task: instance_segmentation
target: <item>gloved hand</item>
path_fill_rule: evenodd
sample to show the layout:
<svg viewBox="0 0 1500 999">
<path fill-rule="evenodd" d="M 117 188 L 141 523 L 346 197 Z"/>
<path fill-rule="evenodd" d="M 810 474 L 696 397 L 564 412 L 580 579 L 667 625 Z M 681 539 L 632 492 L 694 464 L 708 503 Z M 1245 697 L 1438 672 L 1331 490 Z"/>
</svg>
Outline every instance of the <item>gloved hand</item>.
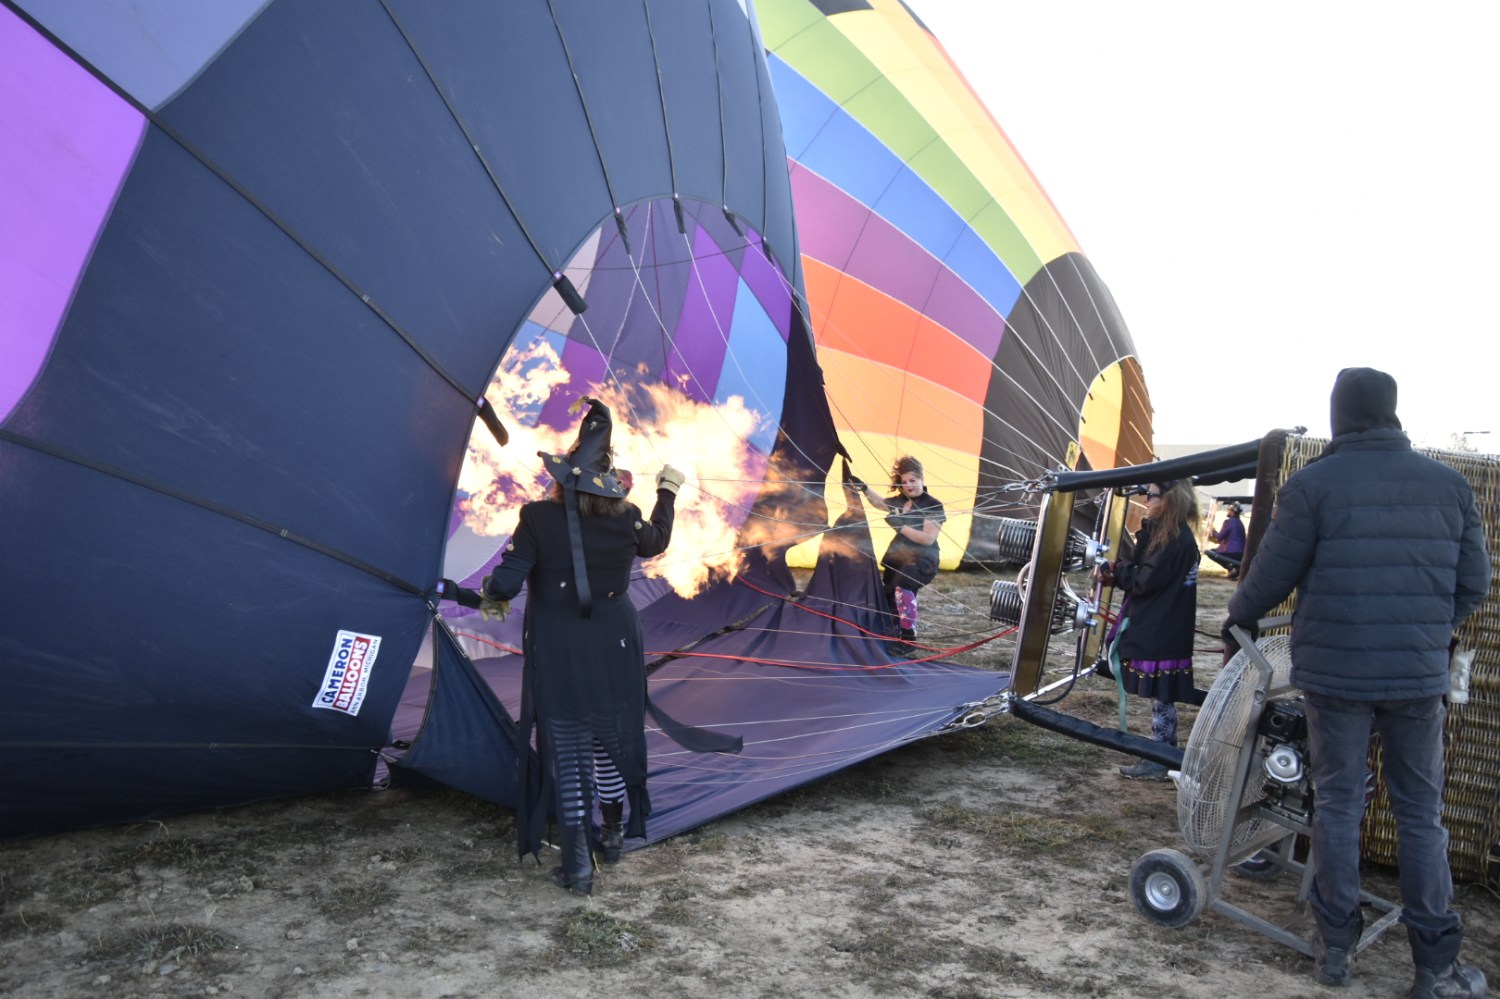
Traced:
<svg viewBox="0 0 1500 999">
<path fill-rule="evenodd" d="M 504 621 L 509 614 L 509 600 L 491 600 L 486 598 L 481 600 L 480 612 L 485 621 Z"/>
<path fill-rule="evenodd" d="M 867 492 L 869 487 L 863 480 L 858 477 L 851 474 L 850 476 L 849 483 L 859 494 L 863 494 Z"/>
<path fill-rule="evenodd" d="M 658 473 L 656 477 L 656 484 L 658 489 L 664 489 L 675 495 L 685 480 L 685 473 L 667 463 Z"/>
<path fill-rule="evenodd" d="M 1258 638 L 1258 627 L 1256 623 L 1243 624 L 1226 617 L 1222 624 L 1220 634 L 1225 646 L 1225 652 L 1226 660 L 1240 650 L 1240 645 L 1231 632 L 1231 626 L 1238 624 L 1248 634 L 1252 641 Z"/>
</svg>

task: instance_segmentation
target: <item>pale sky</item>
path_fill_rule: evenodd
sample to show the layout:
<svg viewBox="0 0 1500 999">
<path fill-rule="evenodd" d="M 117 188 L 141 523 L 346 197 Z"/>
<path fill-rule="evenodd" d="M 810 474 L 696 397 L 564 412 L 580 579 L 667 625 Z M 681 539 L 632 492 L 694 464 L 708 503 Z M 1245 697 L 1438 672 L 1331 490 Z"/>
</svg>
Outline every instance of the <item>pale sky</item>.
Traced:
<svg viewBox="0 0 1500 999">
<path fill-rule="evenodd" d="M 1158 444 L 1225 444 L 1256 438 L 1275 428 L 1304 425 L 1312 435 L 1328 435 L 1328 391 L 1339 368 L 1360 365 L 1385 369 L 1399 381 L 1398 414 L 1415 442 L 1446 447 L 1449 433 L 1489 430 L 1468 440 L 1481 451 L 1500 451 L 1500 328 L 1494 303 L 1500 279 L 1500 5 L 1484 0 L 1407 3 L 1304 0 L 1300 3 L 1108 2 L 1104 0 L 907 0 L 955 60 L 1052 200 L 1111 291 L 1132 333 L 1153 399 Z"/>
</svg>

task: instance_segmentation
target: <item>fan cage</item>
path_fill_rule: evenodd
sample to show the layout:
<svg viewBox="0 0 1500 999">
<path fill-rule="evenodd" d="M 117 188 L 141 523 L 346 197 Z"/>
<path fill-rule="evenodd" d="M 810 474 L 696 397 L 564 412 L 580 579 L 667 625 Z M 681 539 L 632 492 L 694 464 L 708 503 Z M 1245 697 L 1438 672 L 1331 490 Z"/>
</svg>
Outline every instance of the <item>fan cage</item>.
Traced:
<svg viewBox="0 0 1500 999">
<path fill-rule="evenodd" d="M 1248 779 L 1240 800 L 1231 800 L 1241 751 L 1247 740 L 1259 738 L 1250 723 L 1262 675 L 1250 653 L 1242 649 L 1224 666 L 1209 691 L 1189 735 L 1178 780 L 1178 816 L 1181 833 L 1189 849 L 1204 860 L 1215 855 L 1227 823 L 1233 821 L 1241 808 L 1261 799 L 1261 782 Z M 1290 640 L 1284 636 L 1276 636 L 1259 641 L 1256 648 L 1272 667 L 1269 689 L 1287 689 L 1290 681 Z M 1266 818 L 1240 820 L 1232 832 L 1229 863 L 1239 862 L 1254 852 L 1244 847 L 1269 826 Z M 1279 696 L 1293 696 L 1289 691 Z"/>
</svg>

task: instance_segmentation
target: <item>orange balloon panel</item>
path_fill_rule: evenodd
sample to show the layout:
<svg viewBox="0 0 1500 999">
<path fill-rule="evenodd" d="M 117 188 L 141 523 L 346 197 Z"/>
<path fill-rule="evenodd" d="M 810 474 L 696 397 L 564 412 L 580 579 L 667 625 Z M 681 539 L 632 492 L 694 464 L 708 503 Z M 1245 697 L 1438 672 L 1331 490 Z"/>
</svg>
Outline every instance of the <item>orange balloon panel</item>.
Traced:
<svg viewBox="0 0 1500 999">
<path fill-rule="evenodd" d="M 899 301 L 854 278 L 809 257 L 804 257 L 804 270 L 817 343 L 822 351 L 835 350 L 859 353 L 869 359 L 929 381 L 940 383 L 976 402 L 982 402 L 988 386 L 992 359 L 978 355 L 974 348 L 936 322 Z"/>
<path fill-rule="evenodd" d="M 980 452 L 985 426 L 982 406 L 942 385 L 914 379 L 911 375 L 851 354 L 824 347 L 820 354 L 826 387 L 835 421 L 851 454 L 857 455 L 868 449 L 859 442 L 866 433 L 884 434 L 910 446 L 918 442 L 976 454 Z"/>
</svg>

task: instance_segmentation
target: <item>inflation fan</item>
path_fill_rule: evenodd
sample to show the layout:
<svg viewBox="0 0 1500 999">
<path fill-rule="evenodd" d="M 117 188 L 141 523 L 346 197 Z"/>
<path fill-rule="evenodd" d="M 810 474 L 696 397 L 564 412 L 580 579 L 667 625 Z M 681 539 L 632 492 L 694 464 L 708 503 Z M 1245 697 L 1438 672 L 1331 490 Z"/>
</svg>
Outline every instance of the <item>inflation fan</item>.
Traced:
<svg viewBox="0 0 1500 999">
<path fill-rule="evenodd" d="M 1313 948 L 1305 935 L 1290 928 L 1305 920 L 1314 867 L 1312 856 L 1297 860 L 1297 836 L 1310 833 L 1314 791 L 1306 768 L 1307 730 L 1300 694 L 1290 686 L 1290 640 L 1282 634 L 1253 643 L 1242 629 L 1233 629 L 1241 650 L 1226 664 L 1210 689 L 1190 733 L 1177 782 L 1179 827 L 1189 852 L 1166 848 L 1146 852 L 1133 866 L 1130 879 L 1131 896 L 1140 913 L 1155 924 L 1176 928 L 1186 926 L 1209 908 L 1309 955 Z M 1284 870 L 1300 878 L 1292 916 L 1277 924 L 1222 899 L 1225 875 L 1230 870 L 1253 880 L 1272 880 Z M 1364 932 L 1355 950 L 1363 950 L 1398 920 L 1399 907 L 1364 891 L 1362 899 L 1382 914 Z M 1262 622 L 1269 627 L 1286 621 Z"/>
</svg>

